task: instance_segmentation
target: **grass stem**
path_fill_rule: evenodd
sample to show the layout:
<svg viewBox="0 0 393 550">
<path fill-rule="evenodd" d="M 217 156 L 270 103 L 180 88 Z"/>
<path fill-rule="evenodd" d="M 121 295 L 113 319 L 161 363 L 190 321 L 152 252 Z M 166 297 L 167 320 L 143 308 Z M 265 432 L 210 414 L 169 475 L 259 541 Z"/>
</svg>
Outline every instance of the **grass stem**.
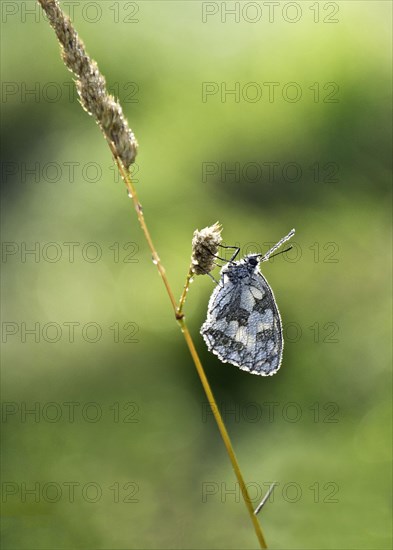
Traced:
<svg viewBox="0 0 393 550">
<path fill-rule="evenodd" d="M 178 308 L 176 303 L 164 268 L 154 246 L 147 226 L 144 218 L 142 208 L 137 196 L 129 171 L 124 168 L 111 143 L 109 143 L 120 173 L 134 204 L 137 216 L 151 252 L 155 263 L 164 283 L 174 311 L 192 358 L 219 430 L 241 490 L 242 495 L 244 500 L 257 537 L 261 549 L 267 548 L 266 542 L 259 521 L 255 515 L 251 500 L 245 483 L 227 430 L 208 381 L 202 364 L 196 350 L 193 340 L 186 324 L 183 312 L 183 308 L 187 294 L 188 287 L 193 274 L 190 266 Z"/>
<path fill-rule="evenodd" d="M 143 233 L 152 254 L 153 261 L 156 265 L 164 284 L 176 318 L 183 334 L 220 432 L 237 478 L 248 512 L 261 548 L 267 548 L 261 527 L 253 511 L 252 503 L 231 443 L 230 438 L 225 426 L 184 318 L 183 309 L 190 282 L 193 274 L 191 265 L 188 273 L 182 295 L 178 306 L 171 288 L 164 268 L 154 245 L 144 217 L 143 210 L 130 175 L 129 166 L 134 162 L 138 145 L 134 135 L 130 129 L 119 102 L 107 92 L 105 79 L 99 71 L 97 64 L 86 53 L 84 46 L 70 20 L 61 9 L 58 0 L 38 0 L 56 34 L 62 48 L 62 55 L 64 63 L 77 77 L 76 84 L 82 106 L 89 113 L 94 116 L 107 141 L 133 204 Z"/>
</svg>

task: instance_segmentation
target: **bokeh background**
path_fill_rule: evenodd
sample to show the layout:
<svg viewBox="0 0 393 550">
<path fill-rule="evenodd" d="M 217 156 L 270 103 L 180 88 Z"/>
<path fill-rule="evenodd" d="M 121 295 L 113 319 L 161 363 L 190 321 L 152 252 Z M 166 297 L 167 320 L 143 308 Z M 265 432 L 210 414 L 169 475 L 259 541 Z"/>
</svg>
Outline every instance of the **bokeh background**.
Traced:
<svg viewBox="0 0 393 550">
<path fill-rule="evenodd" d="M 77 30 L 119 99 L 141 146 L 133 173 L 147 221 L 176 296 L 180 294 L 188 265 L 193 231 L 220 220 L 225 244 L 239 244 L 243 253 L 265 250 L 295 226 L 294 250 L 263 265 L 263 271 L 274 290 L 284 323 L 286 341 L 282 368 L 276 376 L 261 379 L 224 364 L 207 351 L 199 333 L 213 285 L 208 277 L 197 277 L 187 298 L 186 317 L 229 431 L 255 506 L 273 480 L 278 485 L 260 517 L 269 547 L 280 549 L 391 549 L 391 447 L 390 302 L 391 3 L 365 1 L 280 3 L 270 17 L 266 3 L 170 1 L 69 3 Z M 63 67 L 54 33 L 32 2 L 2 2 L 2 306 L 2 548 L 165 549 L 257 548 L 257 542 L 215 423 L 206 411 L 206 399 L 129 201 L 98 128 L 76 101 L 70 73 Z M 270 101 L 267 82 L 278 83 Z M 205 82 L 217 93 L 203 97 Z M 238 85 L 238 95 L 224 94 Z M 252 101 L 259 88 L 263 97 Z"/>
</svg>

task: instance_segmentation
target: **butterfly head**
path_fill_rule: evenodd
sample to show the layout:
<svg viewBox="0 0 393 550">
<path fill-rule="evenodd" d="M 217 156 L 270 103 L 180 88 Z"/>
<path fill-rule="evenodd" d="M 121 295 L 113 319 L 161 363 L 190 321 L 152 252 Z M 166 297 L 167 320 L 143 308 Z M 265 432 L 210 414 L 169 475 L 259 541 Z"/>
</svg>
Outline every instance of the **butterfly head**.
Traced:
<svg viewBox="0 0 393 550">
<path fill-rule="evenodd" d="M 249 254 L 244 258 L 244 262 L 250 266 L 250 267 L 255 268 L 259 263 L 261 258 L 261 254 Z"/>
</svg>

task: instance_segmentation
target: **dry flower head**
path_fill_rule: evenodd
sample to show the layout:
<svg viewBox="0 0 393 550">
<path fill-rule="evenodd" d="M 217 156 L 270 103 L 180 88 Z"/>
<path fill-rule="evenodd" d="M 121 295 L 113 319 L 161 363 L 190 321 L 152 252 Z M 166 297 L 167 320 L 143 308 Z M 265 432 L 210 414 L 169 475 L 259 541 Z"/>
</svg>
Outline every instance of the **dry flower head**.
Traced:
<svg viewBox="0 0 393 550">
<path fill-rule="evenodd" d="M 197 275 L 207 274 L 214 269 L 215 265 L 214 263 L 215 257 L 218 251 L 218 247 L 222 240 L 221 233 L 222 227 L 217 221 L 214 225 L 206 227 L 201 230 L 195 230 L 192 241 L 192 255 L 191 260 L 193 272 Z"/>
<path fill-rule="evenodd" d="M 82 106 L 90 114 L 95 118 L 107 139 L 113 146 L 115 153 L 120 159 L 126 169 L 135 161 L 138 145 L 135 137 L 124 116 L 119 102 L 107 91 L 105 78 L 100 72 L 95 61 L 91 59 L 85 50 L 85 46 L 79 37 L 70 20 L 62 11 L 57 0 L 38 0 L 48 16 L 48 20 L 55 31 L 62 49 L 62 56 L 65 64 L 68 68 L 77 78 L 76 85 Z"/>
</svg>

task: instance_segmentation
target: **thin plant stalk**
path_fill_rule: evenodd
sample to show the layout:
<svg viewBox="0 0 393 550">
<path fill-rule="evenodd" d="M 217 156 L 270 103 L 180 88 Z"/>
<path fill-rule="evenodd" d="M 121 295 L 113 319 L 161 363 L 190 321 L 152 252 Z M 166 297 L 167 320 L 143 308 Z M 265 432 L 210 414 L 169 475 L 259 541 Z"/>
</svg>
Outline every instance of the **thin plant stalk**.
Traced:
<svg viewBox="0 0 393 550">
<path fill-rule="evenodd" d="M 266 550 L 267 546 L 260 524 L 255 515 L 250 497 L 245 483 L 229 436 L 208 381 L 202 364 L 197 353 L 192 339 L 183 317 L 179 322 L 185 339 L 199 376 L 210 406 L 216 421 L 219 430 L 231 462 L 241 490 L 243 498 L 245 503 L 261 548 Z"/>
<path fill-rule="evenodd" d="M 190 283 L 194 275 L 193 268 L 192 270 L 192 265 L 190 265 L 189 270 L 187 274 L 186 279 L 184 286 L 177 309 L 176 314 L 177 319 L 181 319 L 183 316 L 183 309 L 186 299 L 188 291 L 189 291 Z"/>
<path fill-rule="evenodd" d="M 167 278 L 165 269 L 162 264 L 159 256 L 153 244 L 152 239 L 144 218 L 142 206 L 138 199 L 137 193 L 128 170 L 123 165 L 116 153 L 116 151 L 111 142 L 107 140 L 112 152 L 122 178 L 126 186 L 128 195 L 132 199 L 142 231 L 152 254 L 153 263 L 156 265 L 165 286 L 172 306 L 176 315 L 177 315 L 177 303 L 175 299 L 168 280 Z"/>
<path fill-rule="evenodd" d="M 197 352 L 192 338 L 185 321 L 184 315 L 182 311 L 190 281 L 192 276 L 192 271 L 190 266 L 180 303 L 178 308 L 174 300 L 172 291 L 164 269 L 154 246 L 147 226 L 143 214 L 143 209 L 138 199 L 136 191 L 131 179 L 130 172 L 123 167 L 121 162 L 114 152 L 114 157 L 120 173 L 134 204 L 138 219 L 158 269 L 166 288 L 178 322 L 186 342 L 213 414 L 225 446 L 241 490 L 241 492 L 261 548 L 266 549 L 267 545 L 259 522 L 255 515 L 251 500 L 245 483 L 228 433 L 205 373 L 204 369 Z M 113 153 L 113 147 L 110 145 Z"/>
<path fill-rule="evenodd" d="M 66 65 L 78 78 L 76 83 L 82 106 L 88 112 L 94 116 L 109 145 L 136 212 L 141 228 L 152 254 L 153 261 L 156 265 L 164 284 L 177 320 L 193 360 L 231 462 L 236 476 L 252 523 L 261 548 L 267 548 L 261 527 L 253 511 L 252 503 L 227 431 L 225 426 L 184 318 L 183 309 L 187 291 L 191 278 L 191 270 L 189 271 L 179 306 L 178 307 L 172 291 L 164 268 L 154 245 L 143 214 L 143 210 L 130 174 L 129 167 L 135 160 L 138 145 L 119 104 L 113 97 L 108 94 L 104 77 L 99 71 L 97 64 L 89 57 L 70 20 L 62 11 L 57 0 L 37 0 L 48 16 L 49 22 L 54 29 L 62 48 L 63 60 Z"/>
</svg>

